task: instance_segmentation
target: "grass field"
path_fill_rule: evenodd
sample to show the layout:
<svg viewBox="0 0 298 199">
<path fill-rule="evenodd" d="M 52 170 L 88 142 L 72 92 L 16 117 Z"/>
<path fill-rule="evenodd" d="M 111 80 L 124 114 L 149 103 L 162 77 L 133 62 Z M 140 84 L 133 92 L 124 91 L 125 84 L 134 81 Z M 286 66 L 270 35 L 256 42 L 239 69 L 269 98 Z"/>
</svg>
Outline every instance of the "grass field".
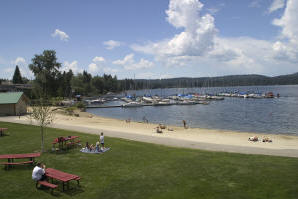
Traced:
<svg viewBox="0 0 298 199">
<path fill-rule="evenodd" d="M 17 198 L 48 198 L 117 199 L 166 198 L 173 199 L 179 198 L 189 199 L 193 198 L 240 199 L 264 198 L 277 199 L 298 199 L 298 158 L 292 158 L 255 155 L 250 155 L 214 152 L 169 147 L 106 137 L 105 144 L 112 149 L 104 154 L 86 154 L 79 152 L 79 147 L 63 152 L 55 153 L 51 152 L 51 143 L 53 139 L 59 136 L 78 135 L 83 144 L 84 142 L 95 143 L 99 136 L 48 128 L 45 137 L 45 147 L 48 151 L 42 154 L 37 160 L 44 162 L 46 166 L 81 176 L 80 188 L 76 186 L 76 182 L 71 182 L 71 189 L 63 192 L 60 185 L 52 196 L 49 189 L 35 189 L 35 183 L 31 178 L 32 166 L 17 166 L 5 171 L 3 165 L 0 169 L 0 199 Z M 0 154 L 36 152 L 40 150 L 40 137 L 39 128 L 32 126 L 0 122 L 0 127 L 8 128 L 8 136 L 0 137 Z"/>
</svg>

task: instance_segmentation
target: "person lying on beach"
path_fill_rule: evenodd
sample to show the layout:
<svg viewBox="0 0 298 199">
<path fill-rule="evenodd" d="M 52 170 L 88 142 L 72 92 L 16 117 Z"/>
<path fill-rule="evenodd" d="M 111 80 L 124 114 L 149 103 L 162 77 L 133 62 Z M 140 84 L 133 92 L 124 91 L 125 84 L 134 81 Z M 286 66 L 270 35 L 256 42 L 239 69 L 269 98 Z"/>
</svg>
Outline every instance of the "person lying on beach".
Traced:
<svg viewBox="0 0 298 199">
<path fill-rule="evenodd" d="M 162 129 L 166 129 L 166 126 L 162 124 L 159 124 L 159 128 Z"/>
<path fill-rule="evenodd" d="M 261 141 L 266 142 L 272 142 L 272 139 L 268 138 L 270 137 L 266 137 Z"/>
<path fill-rule="evenodd" d="M 253 142 L 258 141 L 258 137 L 256 136 L 252 136 L 254 137 L 249 137 L 248 140 L 251 141 L 255 141 Z"/>
<path fill-rule="evenodd" d="M 130 123 L 131 121 L 130 117 L 129 119 L 124 120 L 126 121 L 126 123 Z"/>
<path fill-rule="evenodd" d="M 158 133 L 162 133 L 162 128 L 161 130 L 159 126 L 156 127 L 156 132 Z"/>
</svg>

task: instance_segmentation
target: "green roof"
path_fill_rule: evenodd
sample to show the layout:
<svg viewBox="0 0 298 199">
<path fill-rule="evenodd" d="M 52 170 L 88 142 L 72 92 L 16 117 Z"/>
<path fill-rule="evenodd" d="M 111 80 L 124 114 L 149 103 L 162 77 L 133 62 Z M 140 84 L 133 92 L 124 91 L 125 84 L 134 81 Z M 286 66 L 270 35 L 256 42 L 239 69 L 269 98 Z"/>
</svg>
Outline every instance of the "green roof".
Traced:
<svg viewBox="0 0 298 199">
<path fill-rule="evenodd" d="M 0 104 L 16 104 L 19 100 L 23 94 L 23 92 L 8 92 L 6 93 L 0 93 Z"/>
</svg>

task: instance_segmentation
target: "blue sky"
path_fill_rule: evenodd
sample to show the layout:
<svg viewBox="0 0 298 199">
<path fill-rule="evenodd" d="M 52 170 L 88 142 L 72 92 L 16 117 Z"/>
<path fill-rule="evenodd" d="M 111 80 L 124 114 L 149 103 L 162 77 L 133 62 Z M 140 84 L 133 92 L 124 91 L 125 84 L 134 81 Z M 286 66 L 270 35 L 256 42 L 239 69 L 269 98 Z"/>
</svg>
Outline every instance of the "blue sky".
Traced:
<svg viewBox="0 0 298 199">
<path fill-rule="evenodd" d="M 28 70 L 28 65 L 35 54 L 41 54 L 43 50 L 49 49 L 57 51 L 58 61 L 62 63 L 62 70 L 72 70 L 77 73 L 86 70 L 93 75 L 101 75 L 105 73 L 116 75 L 119 79 L 128 78 L 144 78 L 149 79 L 179 77 L 195 77 L 240 74 L 262 74 L 272 76 L 298 72 L 298 1 L 294 0 L 152 0 L 87 0 L 83 1 L 75 0 L 57 0 L 49 1 L 29 0 L 25 1 L 5 0 L 0 2 L 0 78 L 12 78 L 16 63 L 20 66 L 22 75 L 32 79 L 32 73 Z"/>
</svg>

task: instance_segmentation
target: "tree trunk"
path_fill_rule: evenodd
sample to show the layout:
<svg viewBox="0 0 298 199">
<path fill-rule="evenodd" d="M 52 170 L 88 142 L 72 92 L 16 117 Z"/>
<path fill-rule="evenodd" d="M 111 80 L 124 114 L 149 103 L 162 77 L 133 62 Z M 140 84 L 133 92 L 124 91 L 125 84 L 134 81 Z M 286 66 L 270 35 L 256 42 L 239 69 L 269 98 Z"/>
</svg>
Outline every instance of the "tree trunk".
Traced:
<svg viewBox="0 0 298 199">
<path fill-rule="evenodd" d="M 44 152 L 44 130 L 43 126 L 40 126 L 41 130 L 40 128 L 41 132 L 41 152 Z"/>
</svg>

